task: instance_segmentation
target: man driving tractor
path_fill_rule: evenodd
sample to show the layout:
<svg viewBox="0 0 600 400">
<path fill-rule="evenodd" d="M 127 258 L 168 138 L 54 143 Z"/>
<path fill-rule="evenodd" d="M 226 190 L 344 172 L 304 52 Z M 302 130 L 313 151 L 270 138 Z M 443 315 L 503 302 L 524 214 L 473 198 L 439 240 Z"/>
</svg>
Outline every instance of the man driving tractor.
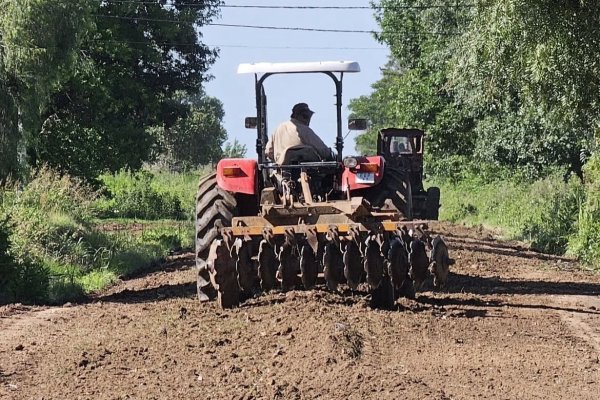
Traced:
<svg viewBox="0 0 600 400">
<path fill-rule="evenodd" d="M 300 161 L 305 162 L 327 160 L 331 159 L 331 151 L 309 126 L 311 118 L 314 113 L 306 103 L 297 103 L 292 110 L 291 119 L 280 124 L 275 131 L 266 146 L 266 153 L 267 157 L 280 165 L 284 165 Z"/>
</svg>

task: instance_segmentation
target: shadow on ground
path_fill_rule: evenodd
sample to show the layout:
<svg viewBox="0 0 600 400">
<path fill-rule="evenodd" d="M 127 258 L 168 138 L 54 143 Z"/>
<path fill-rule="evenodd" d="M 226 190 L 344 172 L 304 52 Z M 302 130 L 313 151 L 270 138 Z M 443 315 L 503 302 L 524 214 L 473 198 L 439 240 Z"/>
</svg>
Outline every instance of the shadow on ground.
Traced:
<svg viewBox="0 0 600 400">
<path fill-rule="evenodd" d="M 566 295 L 581 295 L 596 296 L 600 295 L 600 284 L 596 283 L 582 282 L 556 282 L 535 280 L 525 280 L 513 279 L 507 280 L 496 277 L 483 277 L 459 274 L 451 272 L 448 280 L 448 284 L 445 291 L 453 293 L 468 293 L 481 295 L 498 294 L 516 295 L 537 294 Z"/>
<path fill-rule="evenodd" d="M 196 296 L 196 282 L 191 283 L 173 284 L 167 284 L 152 288 L 148 288 L 137 290 L 126 289 L 117 293 L 96 297 L 94 300 L 106 302 L 131 303 L 137 303 L 161 301 L 176 298 L 190 298 Z"/>
</svg>

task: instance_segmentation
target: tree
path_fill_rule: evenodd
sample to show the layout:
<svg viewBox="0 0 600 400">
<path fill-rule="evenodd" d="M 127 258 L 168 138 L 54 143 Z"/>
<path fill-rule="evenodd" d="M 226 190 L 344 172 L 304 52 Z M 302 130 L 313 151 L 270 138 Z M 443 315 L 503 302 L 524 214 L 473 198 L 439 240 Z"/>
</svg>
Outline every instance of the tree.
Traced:
<svg viewBox="0 0 600 400">
<path fill-rule="evenodd" d="M 7 177 L 16 173 L 18 169 L 18 144 L 19 140 L 18 123 L 16 102 L 9 88 L 5 85 L 5 81 L 0 76 L 0 96 L 3 100 L 0 106 L 0 184 Z"/>
<path fill-rule="evenodd" d="M 74 0 L 66 2 L 59 2 L 51 0 L 0 0 L 0 99 L 0 180 L 8 175 L 18 170 L 18 150 L 24 147 L 24 141 L 31 140 L 39 130 L 42 114 L 50 95 L 70 76 L 77 58 L 77 49 L 81 42 L 83 34 L 91 25 L 90 5 L 92 0 Z"/>
<path fill-rule="evenodd" d="M 431 159 L 457 155 L 477 163 L 483 162 L 509 169 L 521 169 L 533 178 L 542 176 L 554 167 L 567 168 L 582 177 L 582 166 L 593 142 L 593 133 L 600 123 L 597 96 L 600 91 L 599 41 L 600 4 L 587 0 L 576 0 L 558 3 L 551 0 L 493 0 L 480 3 L 458 0 L 442 0 L 433 7 L 428 0 L 384 0 L 375 5 L 376 17 L 381 27 L 378 39 L 390 46 L 391 60 L 380 81 L 376 83 L 372 95 L 351 102 L 351 110 L 376 121 L 375 128 L 392 125 L 425 129 L 428 134 L 428 152 Z M 357 138 L 359 147 L 373 145 L 375 131 Z"/>
<path fill-rule="evenodd" d="M 452 78 L 457 95 L 480 117 L 474 132 L 480 137 L 476 151 L 478 158 L 505 165 L 524 165 L 542 172 L 547 165 L 565 165 L 582 178 L 582 150 L 588 149 L 593 142 L 594 131 L 599 123 L 600 66 L 597 61 L 600 56 L 600 34 L 597 27 L 600 22 L 600 3 L 587 0 L 560 2 L 549 0 L 504 0 L 491 2 L 477 9 L 469 28 L 457 44 L 452 64 Z"/>
<path fill-rule="evenodd" d="M 170 168 L 185 169 L 214 163 L 220 159 L 222 155 L 221 147 L 226 139 L 227 134 L 223 126 L 224 113 L 222 104 L 218 99 L 207 96 L 202 92 L 194 96 L 186 96 L 182 93 L 183 98 L 177 102 L 178 105 L 190 109 L 187 113 L 177 119 L 171 127 L 158 126 L 156 131 L 159 142 L 158 151 L 162 159 Z"/>
<path fill-rule="evenodd" d="M 384 0 L 375 5 L 375 16 L 382 29 L 376 38 L 390 47 L 391 56 L 387 66 L 383 70 L 382 78 L 373 85 L 374 93 L 351 101 L 350 108 L 354 116 L 370 118 L 373 128 L 356 138 L 357 146 L 362 153 L 372 153 L 375 149 L 377 132 L 382 128 L 393 126 L 424 129 L 428 135 L 428 152 L 433 158 L 453 154 L 469 154 L 473 146 L 473 138 L 468 131 L 472 121 L 469 115 L 455 100 L 454 95 L 448 88 L 448 61 L 451 57 L 450 44 L 459 24 L 466 18 L 464 10 L 455 6 L 456 1 L 442 1 L 434 7 L 429 7 L 430 1 L 414 0 Z"/>
<path fill-rule="evenodd" d="M 88 29 L 75 70 L 53 95 L 43 113 L 41 133 L 28 143 L 28 156 L 33 165 L 44 163 L 75 175 L 93 178 L 103 171 L 115 171 L 122 168 L 137 169 L 154 154 L 159 138 L 154 135 L 157 126 L 169 129 L 186 117 L 195 115 L 188 106 L 175 101 L 178 93 L 196 94 L 209 77 L 207 70 L 216 59 L 217 51 L 209 48 L 201 42 L 197 29 L 218 14 L 219 0 L 192 0 L 168 2 L 157 1 L 95 1 L 90 15 L 94 15 L 95 21 L 93 29 Z M 202 118 L 197 118 L 189 124 L 203 124 Z"/>
<path fill-rule="evenodd" d="M 246 157 L 247 149 L 246 145 L 242 144 L 235 138 L 234 141 L 225 143 L 223 150 L 223 158 L 242 158 Z"/>
</svg>

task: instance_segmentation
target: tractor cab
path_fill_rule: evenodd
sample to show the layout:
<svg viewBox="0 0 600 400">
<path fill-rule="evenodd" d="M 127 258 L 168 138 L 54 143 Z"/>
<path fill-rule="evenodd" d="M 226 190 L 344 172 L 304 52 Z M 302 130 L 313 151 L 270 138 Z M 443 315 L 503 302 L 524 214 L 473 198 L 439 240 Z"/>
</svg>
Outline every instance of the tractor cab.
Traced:
<svg viewBox="0 0 600 400">
<path fill-rule="evenodd" d="M 381 130 L 379 134 L 377 154 L 383 156 L 387 163 L 392 166 L 399 167 L 409 175 L 413 194 L 423 191 L 423 142 L 424 134 L 423 130 L 413 129 L 386 128 Z"/>
<path fill-rule="evenodd" d="M 413 217 L 434 220 L 438 219 L 440 203 L 439 205 L 440 195 L 439 188 L 432 187 L 425 190 L 423 182 L 423 175 L 424 131 L 417 129 L 409 129 L 387 128 L 380 131 L 377 143 L 377 154 L 383 157 L 390 168 L 397 168 L 407 177 L 410 183 L 411 200 L 413 212 Z"/>
</svg>

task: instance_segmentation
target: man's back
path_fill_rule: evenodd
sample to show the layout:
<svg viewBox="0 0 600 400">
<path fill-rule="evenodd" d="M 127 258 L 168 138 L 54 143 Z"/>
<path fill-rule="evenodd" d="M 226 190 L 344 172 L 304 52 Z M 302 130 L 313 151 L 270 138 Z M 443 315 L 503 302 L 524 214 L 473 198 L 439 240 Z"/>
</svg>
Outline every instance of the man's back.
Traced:
<svg viewBox="0 0 600 400">
<path fill-rule="evenodd" d="M 298 148 L 302 146 L 309 146 L 313 148 L 320 159 L 326 159 L 330 157 L 330 150 L 309 126 L 292 117 L 291 120 L 281 123 L 276 130 L 267 144 L 266 151 L 267 156 L 278 164 L 283 165 L 287 151 L 293 148 Z"/>
</svg>

